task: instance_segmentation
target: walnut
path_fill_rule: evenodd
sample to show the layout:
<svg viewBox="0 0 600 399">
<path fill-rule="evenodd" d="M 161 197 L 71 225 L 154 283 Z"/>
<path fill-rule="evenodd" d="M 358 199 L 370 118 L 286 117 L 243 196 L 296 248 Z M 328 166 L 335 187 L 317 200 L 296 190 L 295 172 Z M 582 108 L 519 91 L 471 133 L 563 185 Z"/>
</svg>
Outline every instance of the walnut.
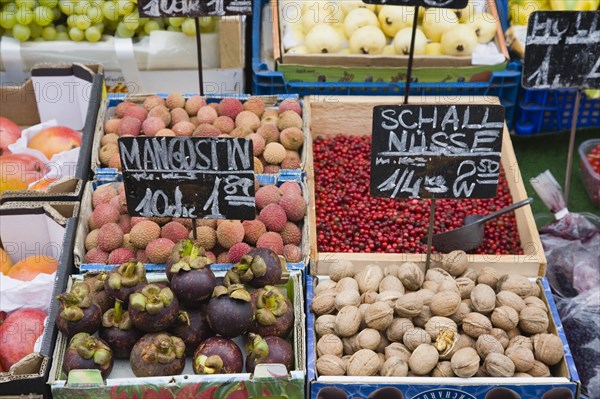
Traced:
<svg viewBox="0 0 600 399">
<path fill-rule="evenodd" d="M 382 279 L 379 285 L 379 292 L 390 291 L 396 291 L 404 294 L 405 290 L 400 280 L 395 276 L 388 275 Z"/>
<path fill-rule="evenodd" d="M 482 364 L 479 368 L 475 376 L 476 377 L 480 378 L 483 377 L 489 377 L 489 375 L 486 370 L 484 365 Z M 502 399 L 504 399 L 503 397 Z"/>
<path fill-rule="evenodd" d="M 314 297 L 318 296 L 321 293 L 327 290 L 334 289 L 335 289 L 337 283 L 331 280 L 322 280 L 318 282 L 319 283 L 315 286 L 314 293 Z"/>
<path fill-rule="evenodd" d="M 337 335 L 341 337 L 348 337 L 356 334 L 360 326 L 362 318 L 361 314 L 358 308 L 354 306 L 346 306 L 339 311 L 336 317 L 335 328 Z"/>
<path fill-rule="evenodd" d="M 450 360 L 455 353 L 459 350 L 465 348 L 471 348 L 475 349 L 476 341 L 472 338 L 465 334 L 459 334 L 455 342 L 451 348 L 440 355 L 440 360 Z"/>
<path fill-rule="evenodd" d="M 415 293 L 421 300 L 424 306 L 429 306 L 431 302 L 431 300 L 435 294 L 436 293 L 428 289 L 421 289 L 415 292 Z"/>
<path fill-rule="evenodd" d="M 339 260 L 339 259 L 329 263 L 329 275 L 331 279 L 336 282 L 340 281 L 343 278 L 350 277 L 354 277 L 355 273 L 355 267 L 351 261 L 345 260 Z"/>
<path fill-rule="evenodd" d="M 398 299 L 404 295 L 405 294 L 398 292 L 400 291 L 383 291 L 378 294 L 376 302 L 384 302 L 388 304 L 389 306 L 393 308 L 395 303 Z"/>
<path fill-rule="evenodd" d="M 539 308 L 535 307 L 525 307 L 519 314 L 519 328 L 526 333 L 531 334 L 535 334 L 545 332 L 547 331 L 549 324 L 549 320 L 548 316 L 545 311 Z"/>
<path fill-rule="evenodd" d="M 355 291 L 358 293 L 359 290 L 357 281 L 353 278 L 349 277 L 344 277 L 337 282 L 336 287 L 336 291 L 339 293 L 346 291 Z"/>
<path fill-rule="evenodd" d="M 514 346 L 506 351 L 506 355 L 512 360 L 515 366 L 515 370 L 518 372 L 526 372 L 530 370 L 533 366 L 535 360 L 533 352 L 529 349 L 525 347 L 521 346 Z"/>
<path fill-rule="evenodd" d="M 496 269 L 492 267 L 486 266 L 480 270 L 477 276 L 477 284 L 486 284 L 496 290 L 497 283 L 500 277 Z"/>
<path fill-rule="evenodd" d="M 484 284 L 477 284 L 472 291 L 470 297 L 473 305 L 476 310 L 482 313 L 488 313 L 493 311 L 495 307 L 496 300 L 496 296 L 494 291 L 491 287 Z"/>
<path fill-rule="evenodd" d="M 510 339 L 507 349 L 507 350 L 517 346 L 521 346 L 533 351 L 533 343 L 531 339 L 531 338 L 520 335 L 514 337 Z"/>
<path fill-rule="evenodd" d="M 486 359 L 488 355 L 492 353 L 497 353 L 504 354 L 504 348 L 501 343 L 497 340 L 490 334 L 483 334 L 477 339 L 476 344 L 476 348 L 477 352 L 482 359 Z"/>
<path fill-rule="evenodd" d="M 421 328 L 416 327 L 411 330 L 406 332 L 403 337 L 403 343 L 409 350 L 414 351 L 419 345 L 424 344 L 429 344 L 432 342 L 431 337 L 425 330 Z"/>
<path fill-rule="evenodd" d="M 564 351 L 561 339 L 557 335 L 543 333 L 533 338 L 533 343 L 535 355 L 535 359 L 540 361 L 549 366 L 552 366 L 560 362 L 564 356 Z"/>
<path fill-rule="evenodd" d="M 445 317 L 437 316 L 433 316 L 425 325 L 425 331 L 431 336 L 432 340 L 436 340 L 441 331 L 446 330 L 450 330 L 457 334 L 458 328 L 456 323 L 450 319 Z"/>
<path fill-rule="evenodd" d="M 466 304 L 469 308 L 472 313 L 473 311 L 474 313 L 475 309 L 470 298 L 469 299 L 465 299 L 461 301 L 462 303 Z"/>
<path fill-rule="evenodd" d="M 346 362 L 342 359 L 336 356 L 332 355 L 325 355 L 318 358 L 316 362 L 316 367 L 317 371 L 320 375 L 329 376 L 343 376 L 346 372 Z"/>
<path fill-rule="evenodd" d="M 364 317 L 365 314 L 367 309 L 370 305 L 371 304 L 361 304 L 359 307 L 359 311 L 361 315 L 361 322 L 360 329 L 362 329 L 366 328 L 366 323 Z"/>
<path fill-rule="evenodd" d="M 531 283 L 527 277 L 520 275 L 512 274 L 502 276 L 499 280 L 496 287 L 497 291 L 509 291 L 513 292 L 523 298 L 531 295 Z"/>
<path fill-rule="evenodd" d="M 460 250 L 455 250 L 443 256 L 442 269 L 443 269 L 453 276 L 459 276 L 467 270 L 468 264 L 468 259 L 467 255 L 464 251 Z"/>
<path fill-rule="evenodd" d="M 539 297 L 537 298 L 541 297 L 541 289 L 537 282 L 532 282 L 532 286 L 530 296 Z"/>
<path fill-rule="evenodd" d="M 514 375 L 515 371 L 515 366 L 511 359 L 503 354 L 495 353 L 490 353 L 486 358 L 484 362 L 484 366 L 489 376 L 494 377 L 510 377 Z"/>
<path fill-rule="evenodd" d="M 492 324 L 490 320 L 485 316 L 479 313 L 472 312 L 467 314 L 463 320 L 462 326 L 465 333 L 473 338 L 477 338 L 481 335 L 485 334 L 489 334 L 492 328 Z"/>
<path fill-rule="evenodd" d="M 317 318 L 315 322 L 315 331 L 318 336 L 323 336 L 327 334 L 335 334 L 335 324 L 336 316 L 332 315 L 322 315 Z"/>
<path fill-rule="evenodd" d="M 453 279 L 451 275 L 447 272 L 444 270 L 440 268 L 432 268 L 428 269 L 425 275 L 425 281 L 433 281 L 439 284 L 441 284 L 444 280 L 449 279 Z"/>
<path fill-rule="evenodd" d="M 440 358 L 446 359 L 451 357 L 451 353 L 454 353 L 457 349 L 455 351 L 455 346 L 459 338 L 459 334 L 451 329 L 441 329 L 435 341 L 434 346 L 440 354 Z"/>
<path fill-rule="evenodd" d="M 534 377 L 530 375 L 530 374 L 522 372 L 515 372 L 514 376 L 512 377 L 519 378 L 531 378 Z"/>
<path fill-rule="evenodd" d="M 423 306 L 422 310 L 421 311 L 417 316 L 413 317 L 413 322 L 415 326 L 419 327 L 424 328 L 425 324 L 434 316 L 432 312 L 431 311 L 429 306 Z"/>
<path fill-rule="evenodd" d="M 533 377 L 550 377 L 551 375 L 550 371 L 548 366 L 542 362 L 538 360 L 534 361 L 533 367 L 526 372 L 531 375 Z"/>
<path fill-rule="evenodd" d="M 361 349 L 352 355 L 348 362 L 347 369 L 347 376 L 372 376 L 378 373 L 381 365 L 379 356 L 373 351 L 366 349 Z"/>
<path fill-rule="evenodd" d="M 389 345 L 385 348 L 384 352 L 386 359 L 393 357 L 399 357 L 407 362 L 411 354 L 411 353 L 406 346 L 398 342 L 394 342 Z"/>
<path fill-rule="evenodd" d="M 335 311 L 335 300 L 336 294 L 335 292 L 327 291 L 328 292 L 323 292 L 313 298 L 311 305 L 311 311 L 318 316 L 331 313 Z"/>
<path fill-rule="evenodd" d="M 368 265 L 364 270 L 355 275 L 355 278 L 358 284 L 359 290 L 362 293 L 370 291 L 377 291 L 380 283 L 384 277 L 382 269 L 375 265 Z"/>
<path fill-rule="evenodd" d="M 402 342 L 404 334 L 408 331 L 413 329 L 414 326 L 411 320 L 407 318 L 394 318 L 392 322 L 386 331 L 386 335 L 389 340 L 393 342 Z"/>
<path fill-rule="evenodd" d="M 510 339 L 514 338 L 514 337 L 522 335 L 522 334 L 519 328 L 518 327 L 511 330 L 507 331 L 506 332 L 509 338 Z"/>
<path fill-rule="evenodd" d="M 346 337 L 342 339 L 343 349 L 343 354 L 347 356 L 350 356 L 357 352 L 357 351 L 361 349 L 359 345 L 358 336 L 358 334 L 357 334 L 350 337 Z"/>
<path fill-rule="evenodd" d="M 388 328 L 391 324 L 393 320 L 393 310 L 387 303 L 383 302 L 376 302 L 376 303 L 369 305 L 365 312 L 364 319 L 367 327 L 382 331 Z"/>
<path fill-rule="evenodd" d="M 385 355 L 382 353 L 377 353 L 377 354 L 379 358 L 379 368 L 380 370 L 383 366 L 386 360 Z"/>
<path fill-rule="evenodd" d="M 415 348 L 410 357 L 408 362 L 410 369 L 414 374 L 419 375 L 426 375 L 430 373 L 437 364 L 439 359 L 439 353 L 431 344 L 424 343 Z"/>
<path fill-rule="evenodd" d="M 433 314 L 440 316 L 449 316 L 455 313 L 458 309 L 460 305 L 461 301 L 460 295 L 458 293 L 450 291 L 442 291 L 435 294 L 431 301 L 430 308 Z"/>
<path fill-rule="evenodd" d="M 360 295 L 360 300 L 362 304 L 371 304 L 377 302 L 378 295 L 380 295 L 373 291 L 369 291 Z"/>
<path fill-rule="evenodd" d="M 475 283 L 473 280 L 466 277 L 458 277 L 460 278 L 456 279 L 456 284 L 459 290 L 459 293 L 461 297 L 462 300 L 470 298 L 471 293 L 474 287 L 475 287 Z"/>
<path fill-rule="evenodd" d="M 509 338 L 507 332 L 500 328 L 492 328 L 491 332 L 490 330 L 490 335 L 491 335 L 499 341 L 502 345 L 505 350 L 508 347 L 509 343 Z"/>
<path fill-rule="evenodd" d="M 494 326 L 502 329 L 507 331 L 513 329 L 518 325 L 519 319 L 519 314 L 516 310 L 511 307 L 507 306 L 502 306 L 495 308 L 491 316 L 491 321 Z"/>
<path fill-rule="evenodd" d="M 454 377 L 456 376 L 453 370 L 452 371 L 451 362 L 449 361 L 441 361 L 443 362 L 438 362 L 438 363 L 435 367 L 432 372 L 432 376 L 435 377 L 441 378 Z"/>
<path fill-rule="evenodd" d="M 446 279 L 442 281 L 439 284 L 437 292 L 439 293 L 443 291 L 446 291 L 453 292 L 460 295 L 460 290 L 455 280 L 453 279 Z"/>
<path fill-rule="evenodd" d="M 406 361 L 400 357 L 396 356 L 394 357 L 387 358 L 383 365 L 381 369 L 380 375 L 386 377 L 406 377 L 408 374 L 408 365 Z"/>
<path fill-rule="evenodd" d="M 375 351 L 379 345 L 381 337 L 379 331 L 374 329 L 368 328 L 361 331 L 357 336 L 358 344 L 361 349 L 369 349 Z"/>
<path fill-rule="evenodd" d="M 335 335 L 331 334 L 326 334 L 319 339 L 316 346 L 318 358 L 325 355 L 333 355 L 341 358 L 343 354 L 343 345 L 341 339 Z"/>
<path fill-rule="evenodd" d="M 449 318 L 458 324 L 462 324 L 463 319 L 465 318 L 467 314 L 471 312 L 470 308 L 466 303 L 462 302 L 461 303 L 457 311 L 453 314 L 449 316 Z"/>
<path fill-rule="evenodd" d="M 537 307 L 543 310 L 547 313 L 548 313 L 548 309 L 545 303 L 539 298 L 534 296 L 530 296 L 524 299 L 526 306 L 533 307 Z"/>
<path fill-rule="evenodd" d="M 475 269 L 469 268 L 466 269 L 464 273 L 459 276 L 459 278 L 467 278 L 473 281 L 473 282 L 477 282 L 477 277 L 478 273 Z"/>
<path fill-rule="evenodd" d="M 385 332 L 379 332 L 380 334 L 380 339 L 379 344 L 375 350 L 378 353 L 384 353 L 386 347 L 388 347 L 391 343 L 391 342 L 387 337 Z"/>
<path fill-rule="evenodd" d="M 397 277 L 399 276 L 400 265 L 393 263 L 395 264 L 390 264 L 385 266 L 384 269 L 384 276 L 388 276 L 389 275 Z"/>
<path fill-rule="evenodd" d="M 432 281 L 428 280 L 424 282 L 422 286 L 422 289 L 426 289 L 435 293 L 437 292 L 439 287 L 439 283 Z"/>
<path fill-rule="evenodd" d="M 421 311 L 423 307 L 423 304 L 420 298 L 420 296 L 415 293 L 411 293 L 400 296 L 394 305 L 394 309 L 396 313 L 399 317 L 405 317 L 409 318 L 418 315 Z"/>
<path fill-rule="evenodd" d="M 346 290 L 338 293 L 335 299 L 335 306 L 337 310 L 339 310 L 346 306 L 353 306 L 358 307 L 361 303 L 361 299 L 360 295 L 358 291 L 350 290 Z"/>
<path fill-rule="evenodd" d="M 500 291 L 496 296 L 496 306 L 508 306 L 514 308 L 518 312 L 524 309 L 526 305 L 524 301 L 521 297 L 514 293 L 510 291 Z"/>
<path fill-rule="evenodd" d="M 405 262 L 399 267 L 397 276 L 405 288 L 412 291 L 416 291 L 420 288 L 424 281 L 425 276 L 423 272 L 419 266 L 414 263 L 410 262 Z"/>
<path fill-rule="evenodd" d="M 479 370 L 480 358 L 476 350 L 470 347 L 466 347 L 459 350 L 453 355 L 450 362 L 452 370 L 456 376 L 464 378 L 468 378 L 476 375 L 478 370 Z"/>
</svg>

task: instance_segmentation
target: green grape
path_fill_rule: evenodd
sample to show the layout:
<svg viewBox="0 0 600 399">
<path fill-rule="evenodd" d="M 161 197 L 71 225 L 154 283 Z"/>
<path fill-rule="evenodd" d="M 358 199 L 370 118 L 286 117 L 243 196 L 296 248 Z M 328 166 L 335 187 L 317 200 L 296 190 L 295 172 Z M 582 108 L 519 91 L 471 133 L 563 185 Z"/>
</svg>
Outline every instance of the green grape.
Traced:
<svg viewBox="0 0 600 399">
<path fill-rule="evenodd" d="M 75 27 L 74 27 L 70 29 L 69 30 L 68 35 L 71 40 L 78 42 L 84 39 L 84 32 L 81 30 Z"/>
<path fill-rule="evenodd" d="M 68 16 L 73 14 L 76 3 L 76 0 L 59 0 L 59 7 L 62 13 Z"/>
<path fill-rule="evenodd" d="M 74 27 L 76 26 L 77 16 L 77 15 L 72 14 L 74 15 L 69 15 L 69 16 L 66 21 L 69 28 Z"/>
<path fill-rule="evenodd" d="M 16 18 L 16 14 L 13 12 L 2 11 L 1 13 L 0 11 L 0 26 L 1 26 L 6 29 L 9 30 L 13 28 L 17 22 Z"/>
<path fill-rule="evenodd" d="M 199 17 L 200 32 L 203 33 L 211 33 L 215 31 L 216 29 L 217 22 L 217 18 L 213 17 L 201 17 L 200 19 Z"/>
<path fill-rule="evenodd" d="M 168 25 L 167 31 L 176 32 L 181 32 L 181 29 L 178 27 L 171 25 L 169 27 Z"/>
<path fill-rule="evenodd" d="M 70 38 L 67 32 L 65 31 L 61 32 L 58 32 L 55 39 L 57 41 L 66 41 L 70 40 Z"/>
<path fill-rule="evenodd" d="M 162 18 L 153 18 L 152 21 L 155 21 L 160 27 L 162 30 L 165 26 L 165 20 Z"/>
<path fill-rule="evenodd" d="M 15 24 L 13 28 L 12 29 L 13 37 L 18 40 L 21 41 L 25 41 L 29 39 L 31 35 L 31 31 L 29 27 L 30 26 L 26 26 L 19 24 Z"/>
<path fill-rule="evenodd" d="M 139 18 L 139 22 L 140 26 L 144 26 L 146 24 L 150 21 L 150 18 Z M 139 13 L 138 14 L 139 16 Z"/>
<path fill-rule="evenodd" d="M 32 10 L 25 7 L 19 7 L 17 10 L 16 16 L 16 20 L 18 24 L 24 25 L 28 25 L 32 23 L 33 22 L 34 14 Z"/>
<path fill-rule="evenodd" d="M 135 31 L 127 29 L 127 27 L 122 23 L 124 22 L 120 22 L 117 26 L 116 30 L 116 34 L 118 37 L 125 38 L 130 38 L 134 36 L 135 32 Z"/>
<path fill-rule="evenodd" d="M 46 26 L 50 24 L 54 19 L 54 13 L 52 9 L 44 6 L 40 6 L 35 8 L 34 13 L 34 19 L 37 24 L 41 26 Z"/>
<path fill-rule="evenodd" d="M 17 6 L 18 7 L 23 7 L 27 8 L 31 10 L 35 7 L 36 3 L 36 1 L 34 0 L 16 0 L 15 3 Z"/>
<path fill-rule="evenodd" d="M 122 22 L 125 26 L 128 29 L 134 31 L 139 27 L 139 15 L 136 10 L 136 12 L 129 14 L 125 15 Z"/>
<path fill-rule="evenodd" d="M 40 37 L 43 29 L 44 28 L 35 23 L 33 23 L 29 25 L 31 32 L 31 37 L 34 39 Z"/>
<path fill-rule="evenodd" d="M 103 23 L 97 23 L 92 26 L 94 27 L 100 31 L 100 32 L 104 32 L 105 26 L 105 24 Z"/>
<path fill-rule="evenodd" d="M 17 7 L 15 3 L 9 3 L 3 7 L 3 11 L 12 13 L 16 13 L 18 7 Z"/>
<path fill-rule="evenodd" d="M 43 28 L 41 35 L 42 38 L 47 41 L 51 41 L 55 40 L 57 36 L 57 32 L 54 26 L 50 25 Z"/>
<path fill-rule="evenodd" d="M 104 18 L 101 7 L 96 5 L 90 5 L 90 6 L 87 10 L 86 14 L 93 24 L 102 22 Z"/>
<path fill-rule="evenodd" d="M 152 31 L 159 30 L 160 30 L 160 26 L 157 21 L 153 20 L 149 20 L 144 26 L 144 32 L 149 35 Z"/>
<path fill-rule="evenodd" d="M 137 38 L 140 40 L 144 38 L 150 36 L 147 34 L 142 30 L 141 32 L 137 33 Z"/>
<path fill-rule="evenodd" d="M 120 15 L 124 16 L 131 13 L 135 11 L 135 4 L 131 2 L 128 0 L 116 0 L 116 4 L 119 14 Z"/>
<path fill-rule="evenodd" d="M 168 23 L 172 26 L 177 27 L 181 27 L 186 18 L 182 17 L 170 17 L 172 18 L 168 18 Z"/>
<path fill-rule="evenodd" d="M 102 32 L 95 27 L 93 26 L 92 26 L 85 30 L 85 38 L 90 42 L 94 43 L 100 40 L 102 36 Z"/>
<path fill-rule="evenodd" d="M 196 32 L 195 22 L 193 18 L 186 18 L 186 19 L 181 26 L 181 31 L 188 36 L 195 36 Z"/>
<path fill-rule="evenodd" d="M 91 26 L 91 22 L 89 18 L 85 15 L 77 15 L 76 17 L 75 26 L 79 29 L 83 31 L 90 27 Z"/>
<path fill-rule="evenodd" d="M 101 7 L 104 3 L 106 1 L 102 0 L 91 0 L 89 1 L 92 6 Z"/>
<path fill-rule="evenodd" d="M 74 11 L 76 14 L 81 15 L 85 15 L 90 7 L 90 5 L 89 1 L 85 0 L 79 0 L 75 6 Z"/>
<path fill-rule="evenodd" d="M 46 7 L 53 8 L 57 7 L 58 3 L 58 0 L 39 0 L 39 4 Z"/>
<path fill-rule="evenodd" d="M 62 13 L 58 7 L 56 7 L 52 9 L 54 14 L 54 20 L 57 20 L 61 18 L 62 17 Z"/>
<path fill-rule="evenodd" d="M 66 26 L 61 24 L 62 25 L 58 25 L 57 24 L 56 29 L 58 33 L 63 32 L 67 33 L 67 28 Z"/>
<path fill-rule="evenodd" d="M 106 1 L 102 6 L 104 15 L 105 18 L 110 21 L 117 21 L 119 16 L 118 10 L 116 4 L 110 1 Z"/>
</svg>

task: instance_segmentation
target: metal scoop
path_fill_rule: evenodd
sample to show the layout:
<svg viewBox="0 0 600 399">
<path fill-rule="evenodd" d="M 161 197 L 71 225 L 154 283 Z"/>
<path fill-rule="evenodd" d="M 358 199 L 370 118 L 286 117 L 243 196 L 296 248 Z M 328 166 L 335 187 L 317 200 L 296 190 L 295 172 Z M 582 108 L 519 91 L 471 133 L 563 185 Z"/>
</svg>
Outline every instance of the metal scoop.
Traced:
<svg viewBox="0 0 600 399">
<path fill-rule="evenodd" d="M 476 249 L 482 244 L 484 237 L 484 225 L 487 221 L 531 203 L 534 199 L 528 198 L 485 216 L 481 215 L 469 215 L 464 218 L 464 225 L 462 227 L 439 234 L 435 234 L 432 238 L 432 244 L 438 252 L 448 253 L 454 250 L 462 250 L 466 252 Z M 421 242 L 427 244 L 427 237 L 422 237 Z"/>
</svg>

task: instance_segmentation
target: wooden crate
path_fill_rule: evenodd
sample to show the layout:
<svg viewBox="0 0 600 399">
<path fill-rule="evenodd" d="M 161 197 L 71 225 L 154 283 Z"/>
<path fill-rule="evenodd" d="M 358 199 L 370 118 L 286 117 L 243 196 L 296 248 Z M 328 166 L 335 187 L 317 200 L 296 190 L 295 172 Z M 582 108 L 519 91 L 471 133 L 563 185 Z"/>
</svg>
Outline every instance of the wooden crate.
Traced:
<svg viewBox="0 0 600 399">
<path fill-rule="evenodd" d="M 372 130 L 372 117 L 373 107 L 377 105 L 403 104 L 403 97 L 333 96 L 310 96 L 304 98 L 306 136 L 308 137 L 306 168 L 310 195 L 309 218 L 310 254 L 311 274 L 315 274 L 318 267 L 322 275 L 323 264 L 344 259 L 351 260 L 359 266 L 386 261 L 402 262 L 409 261 L 418 263 L 425 261 L 425 254 L 340 253 L 318 252 L 315 201 L 315 174 L 312 147 L 312 139 L 319 137 L 329 137 L 341 134 L 370 135 Z M 514 272 L 530 276 L 544 276 L 546 271 L 546 260 L 530 206 L 528 205 L 515 211 L 517 226 L 524 255 L 469 255 L 469 261 L 473 267 L 488 266 L 495 263 L 506 265 L 514 265 Z M 526 193 L 508 130 L 505 124 L 502 146 L 501 164 L 505 172 L 513 203 L 528 198 Z M 497 97 L 462 96 L 450 97 L 449 96 L 410 97 L 409 104 L 482 104 L 491 105 L 500 103 Z M 506 273 L 512 270 L 503 269 Z"/>
</svg>

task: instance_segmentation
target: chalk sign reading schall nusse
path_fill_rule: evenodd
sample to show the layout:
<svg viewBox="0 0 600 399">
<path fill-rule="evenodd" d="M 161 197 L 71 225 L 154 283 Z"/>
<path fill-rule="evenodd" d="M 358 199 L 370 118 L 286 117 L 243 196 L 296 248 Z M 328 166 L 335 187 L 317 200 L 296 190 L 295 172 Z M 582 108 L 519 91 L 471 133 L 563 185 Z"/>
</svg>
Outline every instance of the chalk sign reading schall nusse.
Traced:
<svg viewBox="0 0 600 399">
<path fill-rule="evenodd" d="M 370 188 L 371 196 L 389 198 L 492 198 L 496 196 L 500 167 L 501 147 L 504 124 L 504 108 L 498 105 L 385 105 L 374 107 Z"/>
<path fill-rule="evenodd" d="M 363 0 L 364 3 L 373 4 L 384 5 L 407 6 L 420 6 L 425 7 L 442 8 L 461 9 L 467 7 L 469 0 Z"/>
<path fill-rule="evenodd" d="M 137 5 L 141 17 L 190 17 L 213 16 L 242 15 L 251 15 L 252 11 L 252 0 L 139 0 Z"/>
<path fill-rule="evenodd" d="M 522 81 L 524 87 L 532 89 L 549 89 L 566 88 L 595 89 L 600 88 L 600 11 L 588 12 L 545 11 L 533 13 L 529 19 L 523 76 Z"/>
<path fill-rule="evenodd" d="M 254 163 L 252 140 L 240 138 L 152 137 L 124 137 L 119 139 L 119 147 L 129 215 L 135 216 L 152 217 L 211 218 L 247 220 L 255 218 Z"/>
</svg>

